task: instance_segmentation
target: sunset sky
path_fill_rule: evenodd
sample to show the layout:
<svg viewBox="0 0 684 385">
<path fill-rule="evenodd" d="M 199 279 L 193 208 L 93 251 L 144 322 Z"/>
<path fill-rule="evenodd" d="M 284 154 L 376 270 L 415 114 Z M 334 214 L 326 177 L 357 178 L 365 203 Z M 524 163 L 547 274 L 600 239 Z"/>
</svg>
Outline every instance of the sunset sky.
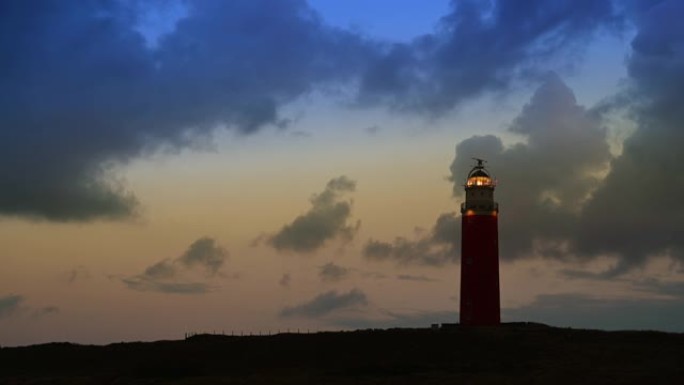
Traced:
<svg viewBox="0 0 684 385">
<path fill-rule="evenodd" d="M 463 182 L 474 156 L 483 158 L 498 181 L 502 321 L 538 321 L 558 326 L 607 329 L 651 329 L 684 332 L 684 23 L 684 2 L 677 0 L 431 0 L 167 0 L 8 1 L 0 4 L 0 346 L 13 346 L 55 341 L 94 343 L 182 338 L 185 332 L 264 332 L 416 326 L 458 321 L 460 221 Z"/>
</svg>

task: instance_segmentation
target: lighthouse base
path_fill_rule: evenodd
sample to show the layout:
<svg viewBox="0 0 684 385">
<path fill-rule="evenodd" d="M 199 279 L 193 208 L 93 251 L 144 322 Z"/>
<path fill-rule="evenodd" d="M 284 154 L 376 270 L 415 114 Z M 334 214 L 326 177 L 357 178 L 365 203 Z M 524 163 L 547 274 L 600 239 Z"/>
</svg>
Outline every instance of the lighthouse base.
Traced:
<svg viewBox="0 0 684 385">
<path fill-rule="evenodd" d="M 499 266 L 498 254 L 498 219 L 495 213 L 494 215 L 463 215 L 462 220 L 461 285 L 460 308 L 460 324 L 465 325 L 480 326 L 500 324 Z"/>
</svg>

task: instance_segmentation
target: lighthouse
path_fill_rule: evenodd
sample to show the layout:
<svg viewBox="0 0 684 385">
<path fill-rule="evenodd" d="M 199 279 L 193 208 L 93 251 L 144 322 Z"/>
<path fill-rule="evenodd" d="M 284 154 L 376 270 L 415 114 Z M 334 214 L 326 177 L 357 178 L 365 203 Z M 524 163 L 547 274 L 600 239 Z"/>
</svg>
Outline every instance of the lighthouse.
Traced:
<svg viewBox="0 0 684 385">
<path fill-rule="evenodd" d="M 494 193 L 496 182 L 485 168 L 483 159 L 474 158 L 477 163 L 468 174 L 465 184 L 465 202 L 461 204 L 462 225 L 461 256 L 460 324 L 473 326 L 496 325 L 500 324 L 500 308 L 498 250 L 498 203 L 494 201 Z"/>
</svg>

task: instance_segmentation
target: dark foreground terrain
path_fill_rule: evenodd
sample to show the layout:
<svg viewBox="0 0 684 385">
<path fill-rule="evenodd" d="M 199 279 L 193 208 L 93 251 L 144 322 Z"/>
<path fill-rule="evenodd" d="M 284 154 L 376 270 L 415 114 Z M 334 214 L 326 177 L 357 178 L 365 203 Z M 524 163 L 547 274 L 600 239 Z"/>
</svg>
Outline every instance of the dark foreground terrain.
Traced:
<svg viewBox="0 0 684 385">
<path fill-rule="evenodd" d="M 306 334 L 281 334 L 273 336 L 236 337 L 200 335 L 181 341 L 164 341 L 148 343 L 123 343 L 104 346 L 86 346 L 63 343 L 0 349 L 0 384 L 553 384 L 684 384 L 684 335 L 653 332 L 611 332 L 554 328 L 536 324 L 508 324 L 490 328 L 454 328 L 446 330 L 402 329 Z"/>
</svg>

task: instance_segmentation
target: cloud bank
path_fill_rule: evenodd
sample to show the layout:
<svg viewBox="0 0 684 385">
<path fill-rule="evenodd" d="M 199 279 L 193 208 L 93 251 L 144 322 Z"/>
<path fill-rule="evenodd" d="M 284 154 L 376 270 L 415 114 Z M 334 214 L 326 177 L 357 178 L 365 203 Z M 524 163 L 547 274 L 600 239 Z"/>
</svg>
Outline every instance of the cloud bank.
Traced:
<svg viewBox="0 0 684 385">
<path fill-rule="evenodd" d="M 460 192 L 460 182 L 468 167 L 468 158 L 475 155 L 488 158 L 501 182 L 498 191 L 502 213 L 500 217 L 502 258 L 509 259 L 533 255 L 560 258 L 593 258 L 606 255 L 616 258 L 617 263 L 606 271 L 585 276 L 610 278 L 644 266 L 651 256 L 667 255 L 681 264 L 684 260 L 684 203 L 675 197 L 684 196 L 684 179 L 678 177 L 683 157 L 684 136 L 680 128 L 684 123 L 684 114 L 681 108 L 684 98 L 680 91 L 684 85 L 684 28 L 673 20 L 684 12 L 684 6 L 675 0 L 635 3 L 630 15 L 638 32 L 632 41 L 632 51 L 627 60 L 628 76 L 626 89 L 612 98 L 620 102 L 609 102 L 590 111 L 576 105 L 570 91 L 557 79 L 549 78 L 510 127 L 510 131 L 523 135 L 528 142 L 507 148 L 494 136 L 474 137 L 459 144 L 452 168 L 455 194 Z M 623 144 L 622 152 L 614 157 L 608 152 L 605 129 L 601 127 L 604 114 L 622 111 L 637 124 L 637 129 Z"/>
<path fill-rule="evenodd" d="M 626 272 L 645 263 L 648 256 L 667 254 L 681 262 L 684 235 L 679 224 L 684 218 L 684 206 L 671 197 L 684 193 L 684 183 L 677 176 L 679 146 L 684 144 L 678 128 L 684 117 L 676 106 L 681 98 L 677 93 L 657 92 L 648 77 L 663 73 L 654 67 L 652 72 L 638 72 L 639 80 L 646 83 L 632 82 L 628 96 L 632 99 L 628 106 L 640 125 L 636 133 L 625 142 L 623 153 L 615 156 L 610 152 L 601 109 L 586 109 L 578 104 L 573 93 L 556 74 L 550 73 L 508 128 L 509 132 L 519 135 L 523 142 L 507 146 L 495 135 L 475 136 L 460 142 L 456 147 L 456 156 L 450 167 L 454 196 L 462 200 L 464 177 L 473 164 L 472 157 L 485 157 L 499 181 L 496 197 L 500 205 L 500 256 L 503 261 L 536 256 L 566 260 L 584 260 L 606 255 L 617 257 L 618 264 L 601 275 L 605 278 Z M 439 265 L 458 261 L 457 239 L 460 229 L 458 216 L 440 216 L 430 235 L 411 240 L 400 236 L 393 242 L 370 240 L 364 249 L 364 257 L 373 260 L 391 260 L 401 264 Z M 651 97 L 645 92 L 635 94 L 647 85 L 655 92 Z M 643 60 L 637 50 L 633 60 Z M 659 204 L 663 205 L 663 211 L 652 209 Z"/>
<path fill-rule="evenodd" d="M 513 259 L 532 254 L 556 257 L 614 255 L 619 259 L 615 274 L 643 265 L 651 254 L 667 254 L 680 261 L 684 259 L 683 204 L 684 182 L 677 176 L 684 142 L 682 105 L 684 28 L 675 19 L 684 12 L 677 0 L 634 2 L 618 7 L 611 0 L 515 1 L 452 1 L 450 12 L 440 20 L 435 31 L 407 43 L 391 44 L 328 26 L 304 0 L 186 1 L 186 13 L 150 45 L 139 31 L 145 18 L 138 3 L 109 0 L 47 1 L 4 1 L 0 7 L 0 79 L 4 91 L 0 97 L 0 215 L 63 221 L 128 218 L 136 215 L 140 203 L 116 175 L 117 166 L 161 148 L 177 149 L 193 145 L 220 126 L 246 135 L 266 126 L 285 126 L 279 107 L 313 91 L 329 87 L 349 88 L 360 107 L 383 106 L 406 112 L 440 114 L 483 94 L 503 92 L 518 80 L 543 79 L 543 84 L 509 129 L 524 141 L 509 148 L 494 136 L 474 137 L 460 144 L 451 170 L 455 182 L 462 180 L 471 153 L 487 157 L 500 179 L 502 258 Z M 573 60 L 597 33 L 621 29 L 628 20 L 636 30 L 627 61 L 627 91 L 619 95 L 638 128 L 624 144 L 622 153 L 612 160 L 598 110 L 590 111 L 577 104 L 571 91 L 556 76 L 545 74 L 545 67 Z M 282 228 L 269 242 L 278 250 L 314 251 L 331 238 L 352 236 L 353 226 L 347 225 L 349 202 L 324 200 L 326 196 L 352 191 L 343 186 L 330 186 L 312 202 L 312 210 Z M 448 245 L 427 239 L 370 242 L 366 250 L 370 258 L 432 264 L 447 260 Z"/>
<path fill-rule="evenodd" d="M 499 140 L 493 137 L 472 138 L 459 144 L 452 170 L 453 176 L 463 175 L 467 157 L 479 153 L 491 158 L 499 178 L 506 181 L 499 186 L 502 211 L 501 221 L 503 258 L 513 258 L 535 252 L 546 256 L 591 258 L 602 255 L 617 257 L 617 264 L 599 275 L 606 278 L 622 274 L 644 265 L 650 256 L 667 255 L 681 263 L 684 259 L 684 235 L 681 224 L 684 219 L 684 204 L 676 197 L 684 195 L 684 179 L 677 177 L 679 167 L 684 161 L 680 150 L 684 143 L 680 128 L 684 122 L 684 115 L 679 107 L 684 100 L 680 90 L 684 85 L 684 53 L 681 48 L 684 37 L 684 28 L 670 19 L 684 12 L 681 3 L 673 1 L 658 1 L 640 4 L 633 15 L 637 30 L 627 62 L 629 77 L 626 90 L 616 96 L 622 103 L 607 109 L 625 108 L 638 127 L 624 143 L 622 153 L 611 159 L 605 143 L 605 132 L 599 127 L 602 110 L 597 109 L 595 114 L 575 110 L 575 126 L 586 128 L 568 132 L 569 136 L 552 135 L 553 128 L 571 121 L 568 114 L 543 104 L 543 99 L 552 100 L 550 96 L 533 99 L 513 125 L 511 131 L 526 135 L 528 144 L 503 149 Z M 606 161 L 610 161 L 607 175 L 603 179 L 595 172 L 604 167 Z M 527 151 L 524 159 L 511 159 L 514 153 Z M 567 113 L 571 111 L 572 103 L 565 103 Z M 554 118 L 565 115 L 564 122 Z"/>
<path fill-rule="evenodd" d="M 684 112 L 681 107 L 684 102 L 684 95 L 681 91 L 684 85 L 684 26 L 675 20 L 684 13 L 684 4 L 678 1 L 641 2 L 635 18 L 638 31 L 632 42 L 632 52 L 627 61 L 629 88 L 625 96 L 631 100 L 630 112 L 638 126 L 636 132 L 625 141 L 622 154 L 611 163 L 611 172 L 589 202 L 583 208 L 576 244 L 579 252 L 590 254 L 612 254 L 620 256 L 620 262 L 612 271 L 616 274 L 643 265 L 650 255 L 665 254 L 684 263 L 684 203 L 679 197 L 684 196 L 684 180 L 681 176 L 681 166 L 684 162 L 684 133 L 681 128 L 684 124 Z"/>
<path fill-rule="evenodd" d="M 452 1 L 452 11 L 442 18 L 435 33 L 419 37 L 409 44 L 393 44 L 372 40 L 354 33 L 325 25 L 315 11 L 303 0 L 184 1 L 185 13 L 172 25 L 167 26 L 149 42 L 143 36 L 145 17 L 156 6 L 118 0 L 3 1 L 0 10 L 0 83 L 4 84 L 0 102 L 0 175 L 4 186 L 0 191 L 0 215 L 59 221 L 120 220 L 137 215 L 140 203 L 116 175 L 117 167 L 160 148 L 177 149 L 195 145 L 221 126 L 246 135 L 266 126 L 285 127 L 287 119 L 280 114 L 280 107 L 314 90 L 333 88 L 349 90 L 360 106 L 388 106 L 406 111 L 440 113 L 482 93 L 505 91 L 513 81 L 538 73 L 541 63 L 573 47 L 580 47 L 602 26 L 614 24 L 617 19 L 610 0 L 518 1 Z"/>
</svg>

